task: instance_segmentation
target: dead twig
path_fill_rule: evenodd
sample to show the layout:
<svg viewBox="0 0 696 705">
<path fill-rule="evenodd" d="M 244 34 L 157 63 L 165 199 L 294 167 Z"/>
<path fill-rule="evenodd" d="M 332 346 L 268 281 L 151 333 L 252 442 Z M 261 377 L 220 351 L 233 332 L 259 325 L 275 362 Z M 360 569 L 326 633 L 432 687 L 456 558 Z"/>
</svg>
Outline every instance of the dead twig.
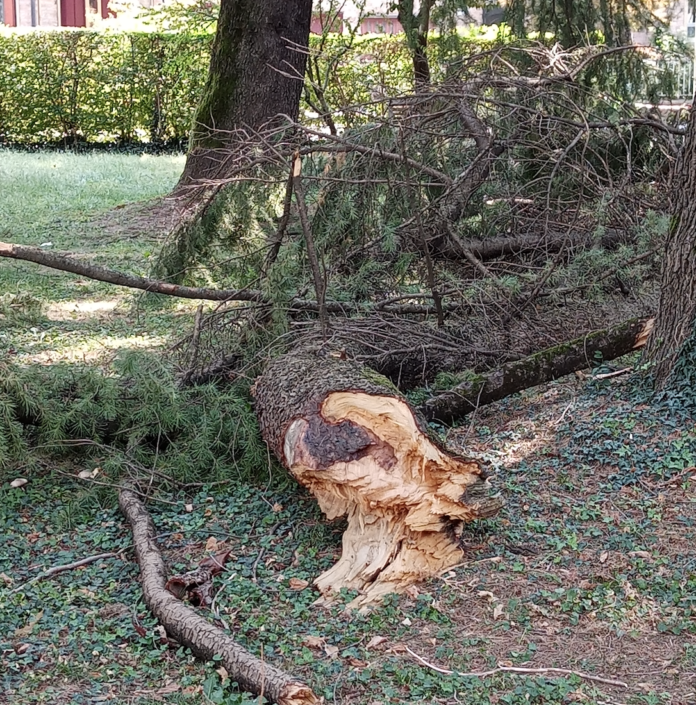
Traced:
<svg viewBox="0 0 696 705">
<path fill-rule="evenodd" d="M 446 675 L 455 675 L 459 677 L 466 677 L 485 678 L 500 673 L 510 673 L 524 675 L 539 675 L 547 674 L 570 675 L 586 680 L 592 681 L 623 688 L 628 688 L 628 684 L 623 681 L 607 678 L 569 669 L 551 667 L 529 668 L 524 667 L 504 666 L 499 665 L 495 668 L 485 671 L 464 673 L 443 668 L 430 663 L 410 649 L 409 647 L 405 646 L 405 650 L 415 659 L 423 665 L 439 673 Z"/>
<path fill-rule="evenodd" d="M 11 594 L 18 592 L 29 586 L 63 572 L 86 566 L 97 561 L 117 557 L 121 555 L 133 546 L 128 546 L 116 552 L 109 552 L 97 554 L 66 564 L 51 567 L 33 578 L 12 590 Z"/>
</svg>

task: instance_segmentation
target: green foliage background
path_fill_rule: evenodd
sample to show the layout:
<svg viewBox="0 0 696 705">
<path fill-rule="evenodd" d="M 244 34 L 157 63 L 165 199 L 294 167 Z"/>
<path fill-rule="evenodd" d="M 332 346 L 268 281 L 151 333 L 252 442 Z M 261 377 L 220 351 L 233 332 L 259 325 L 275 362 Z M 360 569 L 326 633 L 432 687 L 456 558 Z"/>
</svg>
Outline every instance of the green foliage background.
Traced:
<svg viewBox="0 0 696 705">
<path fill-rule="evenodd" d="M 58 31 L 37 31 L 29 33 L 4 30 L 0 32 L 0 141 L 31 144 L 51 142 L 169 142 L 186 140 L 207 73 L 213 34 L 200 32 L 136 31 L 102 31 L 65 29 Z M 375 91 L 384 94 L 397 94 L 410 88 L 412 70 L 408 50 L 401 37 L 383 36 L 360 37 L 350 42 L 340 35 L 310 38 L 313 49 L 321 52 L 321 62 L 332 71 L 327 87 L 327 98 L 332 106 L 356 105 L 370 102 Z M 442 79 L 453 62 L 491 45 L 496 40 L 481 36 L 448 36 L 432 38 L 431 51 L 434 78 Z M 357 113 L 346 118 L 347 125 L 366 120 L 365 114 Z"/>
<path fill-rule="evenodd" d="M 101 32 L 85 30 L 63 30 L 31 33 L 0 32 L 0 138 L 10 143 L 33 143 L 83 140 L 97 142 L 150 140 L 155 141 L 181 140 L 186 138 L 191 124 L 192 115 L 207 74 L 211 36 L 201 34 L 183 34 L 156 32 Z"/>
</svg>

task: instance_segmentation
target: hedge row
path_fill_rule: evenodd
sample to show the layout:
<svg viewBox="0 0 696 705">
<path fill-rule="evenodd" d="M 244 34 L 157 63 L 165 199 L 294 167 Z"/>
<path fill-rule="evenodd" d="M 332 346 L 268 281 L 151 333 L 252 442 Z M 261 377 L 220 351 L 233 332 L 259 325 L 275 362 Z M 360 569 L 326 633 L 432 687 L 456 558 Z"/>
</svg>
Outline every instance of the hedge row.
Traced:
<svg viewBox="0 0 696 705">
<path fill-rule="evenodd" d="M 166 142 L 186 140 L 194 112 L 206 78 L 213 35 L 192 33 L 73 30 L 49 31 L 0 31 L 0 142 L 25 144 L 55 142 Z M 360 37 L 348 51 L 343 36 L 333 35 L 322 39 L 313 36 L 311 40 L 316 49 L 321 42 L 321 84 L 328 71 L 327 100 L 334 107 L 369 103 L 376 95 L 407 90 L 411 82 L 411 61 L 402 37 L 380 36 Z M 481 37 L 433 37 L 430 50 L 434 78 L 441 78 L 452 61 L 481 49 L 492 41 Z M 348 112 L 342 119 L 348 127 L 370 117 L 363 111 Z M 313 123 L 311 108 L 305 104 L 305 118 Z"/>
<path fill-rule="evenodd" d="M 185 140 L 191 125 L 193 111 L 205 81 L 208 66 L 211 37 L 204 35 L 132 32 L 109 33 L 84 30 L 62 30 L 24 33 L 14 32 L 0 33 L 0 140 L 12 143 L 71 141 L 116 142 Z"/>
</svg>

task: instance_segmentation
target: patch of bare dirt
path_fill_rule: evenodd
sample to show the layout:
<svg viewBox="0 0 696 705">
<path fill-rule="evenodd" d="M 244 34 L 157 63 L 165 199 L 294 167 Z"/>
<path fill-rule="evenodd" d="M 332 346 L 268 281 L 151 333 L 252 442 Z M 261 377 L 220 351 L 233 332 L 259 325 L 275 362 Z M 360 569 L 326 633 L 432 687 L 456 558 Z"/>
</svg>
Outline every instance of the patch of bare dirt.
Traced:
<svg viewBox="0 0 696 705">
<path fill-rule="evenodd" d="M 167 196 L 143 202 L 118 206 L 94 220 L 92 226 L 101 233 L 100 240 L 106 243 L 136 238 L 145 238 L 155 240 L 161 240 L 170 232 L 179 220 L 181 213 L 181 207 L 178 200 Z"/>
</svg>

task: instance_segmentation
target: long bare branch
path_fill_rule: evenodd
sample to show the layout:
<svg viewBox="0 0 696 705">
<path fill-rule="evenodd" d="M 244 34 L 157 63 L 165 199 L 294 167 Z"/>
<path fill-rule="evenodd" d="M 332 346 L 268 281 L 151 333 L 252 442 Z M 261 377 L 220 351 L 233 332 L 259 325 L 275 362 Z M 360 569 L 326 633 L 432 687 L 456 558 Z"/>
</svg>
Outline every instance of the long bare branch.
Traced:
<svg viewBox="0 0 696 705">
<path fill-rule="evenodd" d="M 76 274 L 87 278 L 112 284 L 180 298 L 217 301 L 242 301 L 264 303 L 266 300 L 262 292 L 255 290 L 231 290 L 191 287 L 171 283 L 112 270 L 98 265 L 82 262 L 61 254 L 46 251 L 36 247 L 0 242 L 0 257 L 4 257 L 33 262 L 51 268 Z"/>
</svg>

